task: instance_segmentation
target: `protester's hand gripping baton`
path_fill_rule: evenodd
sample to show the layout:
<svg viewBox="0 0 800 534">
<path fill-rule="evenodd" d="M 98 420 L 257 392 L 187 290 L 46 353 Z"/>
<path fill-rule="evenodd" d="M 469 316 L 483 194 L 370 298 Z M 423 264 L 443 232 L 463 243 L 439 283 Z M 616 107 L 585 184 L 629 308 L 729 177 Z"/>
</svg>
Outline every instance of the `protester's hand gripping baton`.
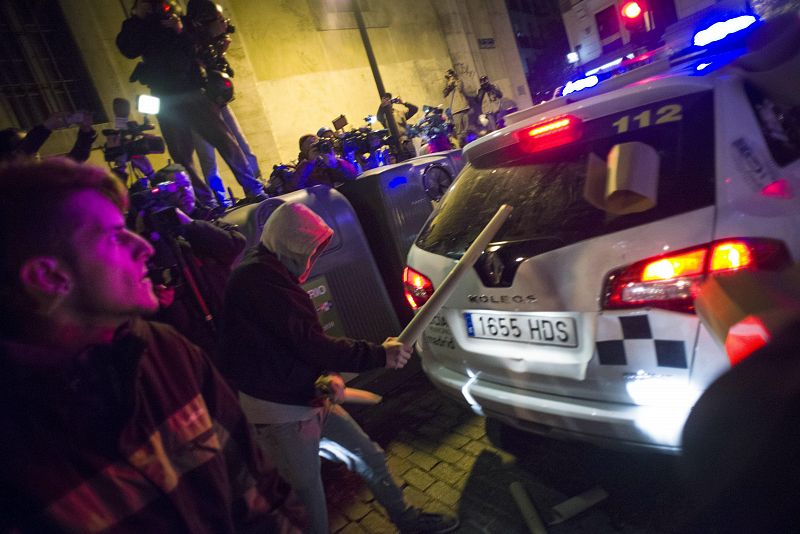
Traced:
<svg viewBox="0 0 800 534">
<path fill-rule="evenodd" d="M 441 308 L 452 293 L 455 287 L 466 271 L 472 267 L 507 219 L 513 209 L 509 204 L 503 204 L 469 247 L 440 285 L 403 330 L 398 337 L 399 341 L 405 345 L 413 345 Z"/>
<path fill-rule="evenodd" d="M 503 204 L 473 242 L 436 290 L 399 335 L 398 339 L 403 345 L 412 346 L 434 317 L 440 310 L 465 272 L 472 267 L 507 219 L 513 208 L 509 205 Z M 348 387 L 345 390 L 343 403 L 376 404 L 381 401 L 382 397 L 370 392 Z"/>
</svg>

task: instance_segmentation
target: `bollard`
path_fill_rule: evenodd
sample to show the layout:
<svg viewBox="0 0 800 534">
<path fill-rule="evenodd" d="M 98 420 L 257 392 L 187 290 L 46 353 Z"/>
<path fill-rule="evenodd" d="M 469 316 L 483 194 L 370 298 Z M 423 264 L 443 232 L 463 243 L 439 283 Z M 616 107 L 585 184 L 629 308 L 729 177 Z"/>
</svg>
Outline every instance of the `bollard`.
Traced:
<svg viewBox="0 0 800 534">
<path fill-rule="evenodd" d="M 522 484 L 518 482 L 512 482 L 509 487 L 509 490 L 520 511 L 531 534 L 548 534 L 540 517 Z"/>
<path fill-rule="evenodd" d="M 558 524 L 567 520 L 595 505 L 608 497 L 608 493 L 602 488 L 597 486 L 589 490 L 562 502 L 552 508 L 553 515 L 553 519 L 549 524 L 551 525 Z"/>
</svg>

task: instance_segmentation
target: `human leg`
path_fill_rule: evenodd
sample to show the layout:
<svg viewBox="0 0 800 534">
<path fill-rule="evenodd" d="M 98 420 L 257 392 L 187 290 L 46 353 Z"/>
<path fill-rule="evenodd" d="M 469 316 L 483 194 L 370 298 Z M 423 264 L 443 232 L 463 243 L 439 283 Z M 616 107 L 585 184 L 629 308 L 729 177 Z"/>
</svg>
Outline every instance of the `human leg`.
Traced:
<svg viewBox="0 0 800 534">
<path fill-rule="evenodd" d="M 227 203 L 226 193 L 224 185 L 219 175 L 215 152 L 214 148 L 194 131 L 192 133 L 194 146 L 203 175 L 207 184 L 214 193 L 219 203 L 223 204 Z"/>
<path fill-rule="evenodd" d="M 192 108 L 193 112 L 191 126 L 200 136 L 211 144 L 219 153 L 231 169 L 237 181 L 242 187 L 248 197 L 263 195 L 263 185 L 254 176 L 245 156 L 228 127 L 223 120 L 218 106 L 202 94 L 198 93 L 192 96 Z"/>
<path fill-rule="evenodd" d="M 184 167 L 189 176 L 197 198 L 200 204 L 210 207 L 215 207 L 217 203 L 210 189 L 198 174 L 193 162 L 194 146 L 191 129 L 187 120 L 181 96 L 162 97 L 161 110 L 157 116 L 161 132 L 167 146 L 171 159 Z"/>
<path fill-rule="evenodd" d="M 280 424 L 255 425 L 256 440 L 275 464 L 279 473 L 293 488 L 308 510 L 310 532 L 314 534 L 327 534 L 329 529 L 326 500 L 320 472 L 320 454 L 321 416 L 316 416 L 310 420 Z"/>
<path fill-rule="evenodd" d="M 488 124 L 487 127 L 488 131 L 495 131 L 497 128 L 496 113 L 492 112 L 485 113 L 488 120 Z"/>
<path fill-rule="evenodd" d="M 384 451 L 378 444 L 372 441 L 369 437 L 341 406 L 333 405 L 326 415 L 322 428 L 322 435 L 320 443 L 320 455 L 324 458 L 342 463 L 349 469 L 360 475 L 365 481 L 378 502 L 385 508 L 391 520 L 396 523 L 402 520 L 403 515 L 407 508 L 401 490 L 393 480 L 386 466 Z"/>
<path fill-rule="evenodd" d="M 232 133 L 244 154 L 253 173 L 257 180 L 261 175 L 261 171 L 257 158 L 253 153 L 243 133 L 236 117 L 230 106 L 226 105 L 221 108 L 221 113 L 224 121 Z"/>
<path fill-rule="evenodd" d="M 458 140 L 460 146 L 464 146 L 464 138 L 466 134 L 469 124 L 469 110 L 466 111 L 458 112 L 453 115 L 454 133 Z"/>
<path fill-rule="evenodd" d="M 341 406 L 333 405 L 329 410 L 323 423 L 319 455 L 325 458 L 345 464 L 348 468 L 362 476 L 378 502 L 385 508 L 390 519 L 398 528 L 402 534 L 440 534 L 453 531 L 458 527 L 459 521 L 454 517 L 444 515 L 427 513 L 406 504 L 401 490 L 393 480 L 386 465 L 384 452 L 378 444 L 372 441 Z"/>
</svg>

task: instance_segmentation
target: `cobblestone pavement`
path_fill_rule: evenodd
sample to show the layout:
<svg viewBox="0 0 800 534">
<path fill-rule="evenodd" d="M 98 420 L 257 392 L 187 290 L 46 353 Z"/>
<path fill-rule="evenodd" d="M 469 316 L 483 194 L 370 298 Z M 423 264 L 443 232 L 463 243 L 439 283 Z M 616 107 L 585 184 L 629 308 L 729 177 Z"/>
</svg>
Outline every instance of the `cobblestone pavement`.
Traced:
<svg viewBox="0 0 800 534">
<path fill-rule="evenodd" d="M 610 494 L 606 500 L 587 511 L 560 524 L 547 526 L 548 533 L 644 533 L 668 531 L 680 517 L 684 502 L 673 481 L 673 459 L 665 456 L 616 452 L 524 434 L 490 422 L 487 429 L 487 421 L 436 390 L 420 372 L 386 396 L 380 405 L 351 411 L 370 436 L 385 448 L 390 471 L 403 488 L 408 502 L 429 511 L 440 511 L 458 515 L 461 521 L 460 533 L 528 533 L 525 523 L 508 487 L 514 481 L 521 482 L 545 522 L 552 518 L 551 506 L 599 485 Z M 344 534 L 371 533 L 391 533 L 396 531 L 359 477 L 337 464 L 323 463 L 323 472 L 333 532 Z"/>
</svg>

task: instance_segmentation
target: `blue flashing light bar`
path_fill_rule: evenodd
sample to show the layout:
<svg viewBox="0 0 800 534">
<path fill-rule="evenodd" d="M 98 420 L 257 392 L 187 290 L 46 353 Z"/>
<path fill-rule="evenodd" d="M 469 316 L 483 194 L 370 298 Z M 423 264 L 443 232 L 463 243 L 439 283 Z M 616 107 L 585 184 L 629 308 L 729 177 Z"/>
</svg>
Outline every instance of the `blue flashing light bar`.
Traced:
<svg viewBox="0 0 800 534">
<path fill-rule="evenodd" d="M 730 35 L 746 29 L 759 20 L 754 15 L 744 15 L 715 23 L 709 27 L 696 33 L 693 38 L 693 45 L 703 47 L 715 42 L 721 41 Z"/>
<path fill-rule="evenodd" d="M 596 68 L 586 72 L 586 77 L 591 76 L 621 64 L 624 58 L 621 57 L 617 59 L 602 65 Z"/>
<path fill-rule="evenodd" d="M 596 86 L 599 82 L 597 75 L 594 75 L 573 81 L 568 81 L 561 93 L 562 96 Z"/>
</svg>

